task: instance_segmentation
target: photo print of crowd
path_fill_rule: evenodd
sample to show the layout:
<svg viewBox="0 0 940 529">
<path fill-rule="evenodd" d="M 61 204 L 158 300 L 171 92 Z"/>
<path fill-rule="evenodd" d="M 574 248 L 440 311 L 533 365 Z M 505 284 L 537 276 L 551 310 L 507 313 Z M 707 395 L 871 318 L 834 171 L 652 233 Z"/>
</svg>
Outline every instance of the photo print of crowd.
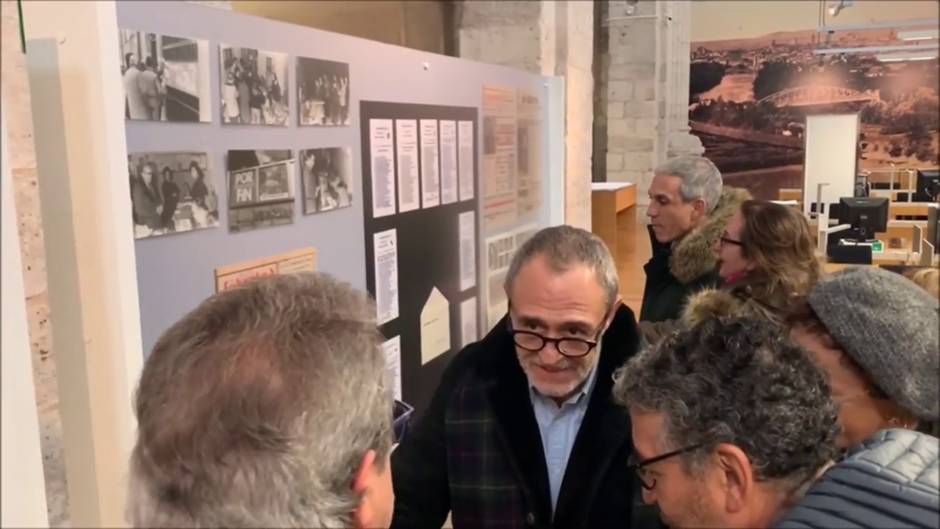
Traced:
<svg viewBox="0 0 940 529">
<path fill-rule="evenodd" d="M 229 203 L 228 215 L 230 232 L 241 232 L 266 227 L 292 224 L 294 215 L 294 161 L 291 150 L 229 150 L 227 156 L 227 164 Z"/>
<path fill-rule="evenodd" d="M 167 121 L 176 122 L 210 122 L 209 90 L 208 42 L 130 30 L 120 30 L 121 71 L 124 94 L 125 118 L 133 120 Z"/>
<path fill-rule="evenodd" d="M 346 126 L 350 124 L 349 111 L 350 93 L 348 64 L 318 59 L 298 57 L 297 62 L 299 113 L 299 124 L 311 126 Z"/>
<path fill-rule="evenodd" d="M 220 80 L 222 119 L 222 124 L 242 124 L 287 126 L 289 109 L 288 98 L 288 85 L 287 54 L 270 52 L 256 49 L 234 47 L 222 44 L 220 50 L 221 76 Z"/>
<path fill-rule="evenodd" d="M 304 202 L 304 214 L 307 215 L 350 206 L 353 200 L 351 186 L 352 158 L 351 149 L 347 147 L 341 148 L 327 148 L 311 149 L 300 151 L 301 172 Z"/>
<path fill-rule="evenodd" d="M 128 165 L 135 239 L 144 238 L 219 226 L 218 198 L 208 172 L 208 162 L 206 153 L 133 153 L 128 156 Z"/>
</svg>

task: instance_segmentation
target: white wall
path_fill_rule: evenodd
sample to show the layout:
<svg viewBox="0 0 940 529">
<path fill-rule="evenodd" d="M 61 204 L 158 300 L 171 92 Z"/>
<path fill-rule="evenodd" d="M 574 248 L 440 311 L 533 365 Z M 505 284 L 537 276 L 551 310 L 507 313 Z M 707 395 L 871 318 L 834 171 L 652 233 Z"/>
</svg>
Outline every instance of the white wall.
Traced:
<svg viewBox="0 0 940 529">
<path fill-rule="evenodd" d="M 48 527 L 47 511 L 34 383 L 32 371 L 16 215 L 14 208 L 12 178 L 7 150 L 8 140 L 5 115 L 0 115 L 0 143 L 2 147 L 2 187 L 0 191 L 2 219 L 2 304 L 2 428 L 2 455 L 0 492 L 2 492 L 2 511 L 0 523 L 3 527 Z"/>
<path fill-rule="evenodd" d="M 850 114 L 807 115 L 805 131 L 805 152 L 803 198 L 804 213 L 809 213 L 812 204 L 816 201 L 818 184 L 823 183 L 829 184 L 822 189 L 821 201 L 826 204 L 837 203 L 841 197 L 854 196 L 854 187 L 857 163 L 857 151 L 859 127 L 858 113 Z"/>
</svg>

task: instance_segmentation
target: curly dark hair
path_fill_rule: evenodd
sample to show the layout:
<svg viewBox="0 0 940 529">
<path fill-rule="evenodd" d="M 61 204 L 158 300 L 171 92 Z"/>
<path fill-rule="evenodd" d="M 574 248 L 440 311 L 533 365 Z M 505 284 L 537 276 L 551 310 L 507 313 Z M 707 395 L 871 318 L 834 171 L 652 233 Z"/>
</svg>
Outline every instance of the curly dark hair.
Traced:
<svg viewBox="0 0 940 529">
<path fill-rule="evenodd" d="M 836 407 L 831 398 L 824 374 L 801 349 L 769 322 L 745 318 L 707 320 L 689 330 L 674 333 L 632 359 L 615 374 L 614 398 L 620 405 L 665 413 L 663 440 L 674 448 L 699 444 L 701 448 L 683 455 L 683 461 L 691 468 L 698 467 L 718 443 L 729 443 L 740 447 L 749 457 L 757 479 L 779 481 L 783 487 L 795 488 L 807 481 L 827 462 L 836 458 L 838 451 L 835 442 L 839 430 Z"/>
</svg>

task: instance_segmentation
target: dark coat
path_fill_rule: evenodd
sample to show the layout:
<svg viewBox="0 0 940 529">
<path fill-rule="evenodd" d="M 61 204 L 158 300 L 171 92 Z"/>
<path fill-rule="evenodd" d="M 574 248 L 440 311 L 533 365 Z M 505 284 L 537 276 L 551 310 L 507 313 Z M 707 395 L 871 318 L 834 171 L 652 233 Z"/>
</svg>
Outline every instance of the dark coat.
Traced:
<svg viewBox="0 0 940 529">
<path fill-rule="evenodd" d="M 396 497 L 393 529 L 441 528 L 450 510 L 454 529 L 548 527 L 581 528 L 630 527 L 636 480 L 626 464 L 633 447 L 627 411 L 611 400 L 612 373 L 638 349 L 638 335 L 634 315 L 628 307 L 621 305 L 603 338 L 595 386 L 573 448 L 552 520 L 548 474 L 539 430 L 531 404 L 527 379 L 519 364 L 505 317 L 482 341 L 469 345 L 456 356 L 446 370 L 426 412 L 392 455 L 393 480 Z"/>
<path fill-rule="evenodd" d="M 158 229 L 162 227 L 161 217 L 157 212 L 157 207 L 161 202 L 161 198 L 155 187 L 147 186 L 144 182 L 142 178 L 136 178 L 132 183 L 131 187 L 133 214 L 138 224 L 145 225 L 152 229 Z"/>
<path fill-rule="evenodd" d="M 780 529 L 853 528 L 871 527 L 884 528 L 940 528 L 940 484 L 938 480 L 939 440 L 931 435 L 902 429 L 880 431 L 860 445 L 851 449 L 845 459 L 829 469 L 808 491 L 799 503 L 783 515 L 773 526 Z"/>
<path fill-rule="evenodd" d="M 709 214 L 707 222 L 696 228 L 675 243 L 659 243 L 649 229 L 653 255 L 644 267 L 646 281 L 640 315 L 641 322 L 657 322 L 679 319 L 688 296 L 704 288 L 718 286 L 721 282 L 716 270 L 717 258 L 712 249 L 742 202 L 750 198 L 748 191 L 726 187 L 715 209 Z"/>
<path fill-rule="evenodd" d="M 668 268 L 672 255 L 672 250 L 669 244 L 664 244 L 657 241 L 650 229 L 650 236 L 653 254 L 651 258 L 644 266 L 646 280 L 640 314 L 640 320 L 644 322 L 659 322 L 678 319 L 687 298 L 699 290 L 717 287 L 720 283 L 720 278 L 714 270 L 708 271 L 686 283 L 679 281 Z"/>
<path fill-rule="evenodd" d="M 161 221 L 163 226 L 171 229 L 175 227 L 173 221 L 175 212 L 179 201 L 180 191 L 176 183 L 170 180 L 165 180 L 161 186 L 163 198 L 163 209 L 161 217 Z"/>
</svg>

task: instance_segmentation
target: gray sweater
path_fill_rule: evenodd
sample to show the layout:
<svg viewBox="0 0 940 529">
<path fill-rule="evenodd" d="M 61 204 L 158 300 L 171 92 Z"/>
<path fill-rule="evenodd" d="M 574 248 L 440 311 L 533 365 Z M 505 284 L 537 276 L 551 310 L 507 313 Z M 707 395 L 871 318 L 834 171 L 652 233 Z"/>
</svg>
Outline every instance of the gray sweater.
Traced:
<svg viewBox="0 0 940 529">
<path fill-rule="evenodd" d="M 910 430 L 894 429 L 881 431 L 851 450 L 842 461 L 828 470 L 808 491 L 798 505 L 783 515 L 773 527 L 784 529 L 834 528 L 940 528 L 940 471 L 938 467 L 939 440 L 935 437 Z"/>
</svg>

